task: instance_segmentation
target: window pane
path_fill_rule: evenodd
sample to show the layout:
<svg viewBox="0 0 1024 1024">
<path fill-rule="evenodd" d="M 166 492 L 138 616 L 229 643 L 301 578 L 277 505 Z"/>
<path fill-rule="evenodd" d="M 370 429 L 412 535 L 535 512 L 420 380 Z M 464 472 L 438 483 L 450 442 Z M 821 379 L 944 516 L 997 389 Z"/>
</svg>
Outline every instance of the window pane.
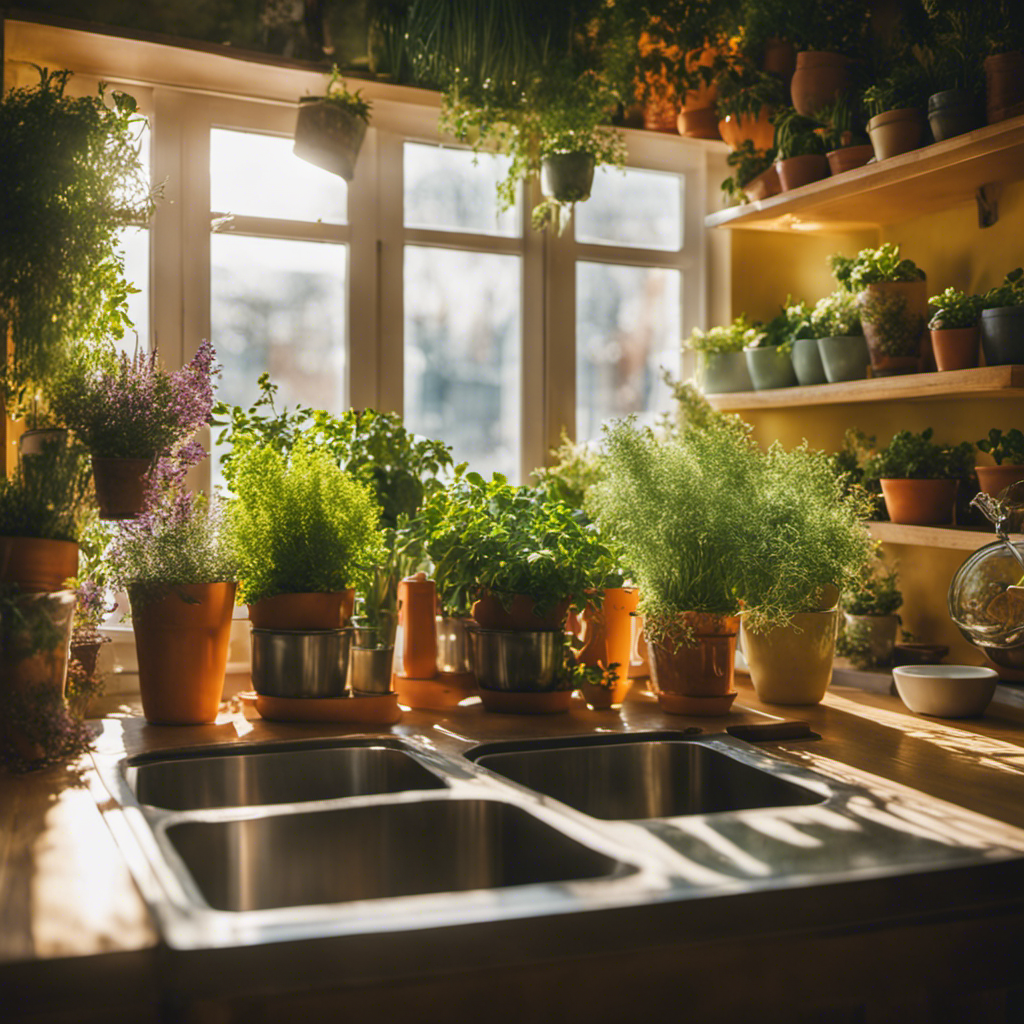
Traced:
<svg viewBox="0 0 1024 1024">
<path fill-rule="evenodd" d="M 235 130 L 212 129 L 210 141 L 211 209 L 215 213 L 338 224 L 347 223 L 347 185 L 344 180 L 297 157 L 292 153 L 292 139 Z"/>
<path fill-rule="evenodd" d="M 150 343 L 150 286 L 150 234 L 148 228 L 127 228 L 120 232 L 120 248 L 125 258 L 125 277 L 138 291 L 128 297 L 128 312 L 135 329 L 126 331 L 125 335 L 117 344 L 118 349 L 133 354 L 137 343 L 140 350 L 148 351 Z"/>
<path fill-rule="evenodd" d="M 404 222 L 407 227 L 515 236 L 519 234 L 519 218 L 515 209 L 499 213 L 495 187 L 506 175 L 510 161 L 507 157 L 483 153 L 476 156 L 470 151 L 411 143 L 404 143 Z"/>
<path fill-rule="evenodd" d="M 223 373 L 218 386 L 218 398 L 248 407 L 258 396 L 257 379 L 266 370 L 278 388 L 277 409 L 300 403 L 339 414 L 348 406 L 345 383 L 347 246 L 309 242 L 214 234 L 211 238 L 211 335 Z M 213 458 L 214 482 L 219 482 L 217 453 Z"/>
<path fill-rule="evenodd" d="M 575 207 L 575 236 L 578 241 L 597 244 L 612 244 L 678 252 L 683 242 L 682 217 L 684 178 L 678 175 L 654 171 L 627 169 L 625 173 L 604 166 L 596 172 L 591 198 Z"/>
<path fill-rule="evenodd" d="M 637 412 L 643 422 L 651 423 L 670 406 L 670 394 L 661 380 L 661 366 L 679 374 L 681 272 L 674 270 L 581 262 L 577 263 L 577 316 L 576 320 L 577 368 L 577 440 L 599 438 L 601 425 L 609 419 Z"/>
<path fill-rule="evenodd" d="M 413 432 L 446 441 L 453 447 L 456 461 L 468 461 L 472 469 L 488 476 L 496 470 L 517 481 L 519 474 L 520 398 L 520 257 L 407 246 L 404 259 L 405 331 L 404 380 L 405 422 Z"/>
</svg>

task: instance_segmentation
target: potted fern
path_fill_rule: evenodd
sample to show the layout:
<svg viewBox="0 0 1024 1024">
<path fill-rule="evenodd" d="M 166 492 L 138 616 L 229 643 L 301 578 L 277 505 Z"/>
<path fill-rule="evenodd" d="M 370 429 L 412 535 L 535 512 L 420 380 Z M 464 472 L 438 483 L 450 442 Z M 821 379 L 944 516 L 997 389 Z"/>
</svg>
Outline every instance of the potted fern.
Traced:
<svg viewBox="0 0 1024 1024">
<path fill-rule="evenodd" d="M 353 179 L 356 164 L 369 122 L 371 103 L 363 98 L 360 90 L 351 93 L 335 64 L 325 95 L 301 98 L 295 130 L 293 152 L 302 159 L 350 181 Z"/>
</svg>

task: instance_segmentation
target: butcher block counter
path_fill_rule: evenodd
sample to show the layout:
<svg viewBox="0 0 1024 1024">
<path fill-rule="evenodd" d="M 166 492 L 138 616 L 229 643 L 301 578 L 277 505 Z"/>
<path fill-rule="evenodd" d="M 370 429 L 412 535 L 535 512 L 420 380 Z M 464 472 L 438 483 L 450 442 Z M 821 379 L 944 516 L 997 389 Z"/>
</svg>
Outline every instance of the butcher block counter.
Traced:
<svg viewBox="0 0 1024 1024">
<path fill-rule="evenodd" d="M 620 713 L 590 711 L 581 703 L 566 715 L 534 716 L 486 714 L 475 700 L 445 711 L 406 711 L 398 725 L 384 728 L 270 723 L 236 700 L 227 702 L 216 724 L 200 727 L 149 727 L 136 706 L 120 704 L 98 720 L 97 759 L 22 777 L 0 774 L 0 1020 L 111 1021 L 275 1021 L 307 1018 L 401 1020 L 626 1020 L 642 1014 L 658 1019 L 793 1021 L 1020 1021 L 1024 933 L 1024 701 L 998 698 L 983 718 L 948 722 L 911 714 L 896 697 L 834 684 L 820 706 L 787 709 L 760 704 L 744 676 L 733 712 L 719 720 L 665 716 L 649 694 L 636 688 Z M 174 946 L 140 890 L 138 861 L 129 869 L 116 800 L 96 764 L 184 748 L 356 736 L 425 743 L 452 758 L 481 744 L 636 732 L 709 737 L 736 726 L 767 725 L 797 718 L 809 724 L 809 734 L 787 740 L 748 734 L 760 752 L 870 794 L 873 808 L 903 831 L 979 853 L 947 868 L 890 874 L 883 870 L 818 884 L 735 886 L 709 900 L 614 900 L 583 913 L 513 914 L 491 922 L 480 908 L 445 927 L 372 927 L 357 937 L 212 941 L 209 948 Z"/>
</svg>

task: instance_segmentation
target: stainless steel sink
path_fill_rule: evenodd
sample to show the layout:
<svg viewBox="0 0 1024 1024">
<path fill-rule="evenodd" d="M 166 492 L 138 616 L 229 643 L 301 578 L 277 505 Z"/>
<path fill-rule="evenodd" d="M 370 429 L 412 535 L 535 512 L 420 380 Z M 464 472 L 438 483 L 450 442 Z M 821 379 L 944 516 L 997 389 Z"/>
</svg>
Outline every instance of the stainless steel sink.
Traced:
<svg viewBox="0 0 1024 1024">
<path fill-rule="evenodd" d="M 313 746 L 295 745 L 264 749 L 218 750 L 207 756 L 182 754 L 134 759 L 125 766 L 125 779 L 142 805 L 183 811 L 222 807 L 268 805 L 420 790 L 445 789 L 446 784 L 392 741 L 355 741 Z"/>
<path fill-rule="evenodd" d="M 429 893 L 444 893 L 610 877 L 627 871 L 626 865 L 583 845 L 518 807 L 501 801 L 481 799 L 427 799 L 414 802 L 385 803 L 349 808 L 231 820 L 186 822 L 168 827 L 167 839 L 183 861 L 206 903 L 219 910 L 242 911 L 379 899 Z"/>
<path fill-rule="evenodd" d="M 683 739 L 664 739 L 656 736 L 639 739 L 630 737 L 589 737 L 560 741 L 542 741 L 485 746 L 467 755 L 482 767 L 520 785 L 553 798 L 595 818 L 610 820 L 637 820 L 822 803 L 827 796 L 750 765 L 706 745 Z"/>
</svg>

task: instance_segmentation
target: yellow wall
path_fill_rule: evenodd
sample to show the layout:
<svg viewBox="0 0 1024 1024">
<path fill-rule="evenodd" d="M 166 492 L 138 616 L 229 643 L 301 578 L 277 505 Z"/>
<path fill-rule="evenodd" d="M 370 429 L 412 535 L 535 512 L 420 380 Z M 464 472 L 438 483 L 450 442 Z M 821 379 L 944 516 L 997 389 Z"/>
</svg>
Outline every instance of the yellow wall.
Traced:
<svg viewBox="0 0 1024 1024">
<path fill-rule="evenodd" d="M 1007 271 L 1024 263 L 1024 182 L 1006 186 L 1000 201 L 1000 220 L 991 228 L 979 229 L 974 201 L 886 228 L 880 233 L 830 235 L 737 231 L 733 233 L 732 305 L 734 313 L 745 312 L 756 318 L 771 317 L 788 294 L 813 302 L 834 287 L 825 260 L 835 250 L 851 256 L 861 247 L 883 241 L 900 242 L 904 255 L 913 259 L 927 272 L 930 295 L 952 285 L 972 291 L 982 291 L 1000 282 Z M 992 426 L 1024 428 L 1024 400 L 975 399 L 967 401 L 929 401 L 812 407 L 746 414 L 761 441 L 779 439 L 788 446 L 805 439 L 817 447 L 836 450 L 847 427 L 860 427 L 884 443 L 899 429 L 921 430 L 932 425 L 939 441 L 979 440 Z M 887 547 L 887 556 L 899 559 L 904 600 L 903 623 L 920 641 L 948 643 L 953 649 L 949 660 L 981 664 L 981 654 L 963 640 L 946 613 L 945 599 L 950 579 L 968 553 L 892 545 Z"/>
</svg>

